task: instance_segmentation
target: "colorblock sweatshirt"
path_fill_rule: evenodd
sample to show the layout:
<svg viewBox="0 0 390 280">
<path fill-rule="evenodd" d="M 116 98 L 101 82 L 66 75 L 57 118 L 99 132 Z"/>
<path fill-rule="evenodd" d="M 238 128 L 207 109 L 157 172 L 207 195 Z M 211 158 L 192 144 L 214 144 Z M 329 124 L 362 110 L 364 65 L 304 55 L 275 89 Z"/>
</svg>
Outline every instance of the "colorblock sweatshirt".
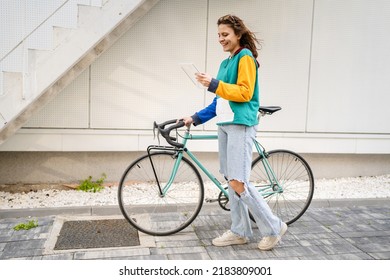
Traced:
<svg viewBox="0 0 390 280">
<path fill-rule="evenodd" d="M 212 103 L 192 116 L 195 125 L 204 123 L 216 116 L 218 117 L 217 125 L 237 124 L 251 126 L 258 124 L 257 116 L 259 105 L 258 65 L 250 50 L 245 48 L 241 48 L 231 57 L 222 61 L 216 78 L 211 81 L 208 91 L 217 94 Z"/>
</svg>

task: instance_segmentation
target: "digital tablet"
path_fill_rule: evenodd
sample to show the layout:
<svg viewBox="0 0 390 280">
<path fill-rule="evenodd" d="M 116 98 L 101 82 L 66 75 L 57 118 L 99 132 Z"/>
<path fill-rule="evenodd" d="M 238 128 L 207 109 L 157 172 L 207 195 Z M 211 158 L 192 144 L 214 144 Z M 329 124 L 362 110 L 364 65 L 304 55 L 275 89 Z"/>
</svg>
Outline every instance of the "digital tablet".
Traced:
<svg viewBox="0 0 390 280">
<path fill-rule="evenodd" d="M 204 87 L 196 80 L 196 78 L 195 74 L 200 72 L 193 63 L 181 63 L 180 65 L 183 70 L 190 79 L 197 87 L 202 88 Z"/>
</svg>

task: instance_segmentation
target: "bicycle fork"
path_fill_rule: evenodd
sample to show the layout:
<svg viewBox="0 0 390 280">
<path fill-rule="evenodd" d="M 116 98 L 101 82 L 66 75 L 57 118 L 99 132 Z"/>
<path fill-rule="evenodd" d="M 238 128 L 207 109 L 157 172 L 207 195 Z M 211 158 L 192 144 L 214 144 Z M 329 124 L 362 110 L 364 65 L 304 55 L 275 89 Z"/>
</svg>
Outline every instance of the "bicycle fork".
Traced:
<svg viewBox="0 0 390 280">
<path fill-rule="evenodd" d="M 164 150 L 172 150 L 176 152 L 172 153 L 172 157 L 176 158 L 175 161 L 172 172 L 168 181 L 165 186 L 161 186 L 160 180 L 155 168 L 151 155 L 150 150 L 157 149 L 161 149 L 161 147 L 157 146 L 149 146 L 147 150 L 149 159 L 150 161 L 153 172 L 158 188 L 160 196 L 161 197 L 165 197 L 166 194 L 168 190 L 172 184 L 177 173 L 179 166 L 180 163 L 183 156 L 183 153 L 169 147 L 164 147 L 163 151 Z"/>
</svg>

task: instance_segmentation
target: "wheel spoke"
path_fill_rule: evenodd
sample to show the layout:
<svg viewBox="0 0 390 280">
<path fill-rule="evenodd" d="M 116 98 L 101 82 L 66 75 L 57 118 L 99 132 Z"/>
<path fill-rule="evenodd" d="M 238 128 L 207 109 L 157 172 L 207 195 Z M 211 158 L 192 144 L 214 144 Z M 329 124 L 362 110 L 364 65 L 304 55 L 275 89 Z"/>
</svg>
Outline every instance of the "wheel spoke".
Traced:
<svg viewBox="0 0 390 280">
<path fill-rule="evenodd" d="M 313 197 L 314 185 L 314 179 L 310 168 L 306 161 L 300 156 L 293 152 L 284 150 L 276 150 L 268 153 L 269 155 L 267 160 L 275 175 L 277 181 L 282 189 L 281 193 L 275 192 L 273 195 L 267 196 L 266 200 L 270 206 L 271 210 L 285 222 L 288 224 L 292 223 L 302 216 L 309 206 Z M 263 164 L 264 159 L 260 157 L 253 162 L 252 166 L 251 181 L 256 186 L 264 184 L 270 185 L 273 178 L 269 178 Z"/>
<path fill-rule="evenodd" d="M 165 152 L 157 152 L 152 154 L 150 159 L 147 155 L 142 157 L 129 166 L 123 176 L 119 185 L 118 198 L 121 210 L 126 219 L 135 227 L 139 230 L 148 234 L 157 235 L 167 235 L 172 234 L 181 230 L 188 226 L 197 216 L 202 206 L 204 194 L 203 183 L 199 173 L 192 163 L 185 158 L 180 161 L 177 172 L 164 196 L 161 194 L 156 179 L 156 175 L 162 189 L 166 187 L 173 171 L 176 157 L 169 153 Z M 156 174 L 155 176 L 151 163 L 151 160 Z"/>
</svg>

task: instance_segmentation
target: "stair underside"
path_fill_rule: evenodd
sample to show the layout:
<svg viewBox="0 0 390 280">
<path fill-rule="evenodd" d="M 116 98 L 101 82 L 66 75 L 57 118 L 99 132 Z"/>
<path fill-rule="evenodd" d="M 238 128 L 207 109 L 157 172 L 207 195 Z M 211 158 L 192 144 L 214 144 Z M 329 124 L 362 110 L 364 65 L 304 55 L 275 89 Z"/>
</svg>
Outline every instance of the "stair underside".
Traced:
<svg viewBox="0 0 390 280">
<path fill-rule="evenodd" d="M 116 1 L 110 1 L 102 8 L 93 8 L 89 7 L 87 12 L 80 12 L 79 27 L 73 30 L 68 30 L 61 34 L 61 29 L 55 30 L 55 36 L 61 39 L 62 43 L 57 43 L 57 47 L 52 51 L 37 51 L 31 55 L 35 57 L 35 64 L 39 66 L 33 74 L 36 80 L 36 97 L 30 100 L 19 102 L 19 113 L 12 117 L 0 130 L 0 145 L 26 123 L 34 113 L 44 106 L 66 87 L 80 74 L 87 68 L 103 53 L 108 49 L 126 32 L 156 4 L 160 0 L 148 0 L 138 1 L 118 0 Z M 21 73 L 5 73 L 6 78 L 5 87 L 9 93 L 1 98 L 4 105 L 8 98 L 8 102 L 16 104 L 14 99 L 21 94 L 23 90 Z M 93 29 L 91 31 L 91 23 L 94 23 Z M 99 32 L 104 35 L 95 35 Z M 53 65 L 57 66 L 53 70 Z"/>
</svg>

